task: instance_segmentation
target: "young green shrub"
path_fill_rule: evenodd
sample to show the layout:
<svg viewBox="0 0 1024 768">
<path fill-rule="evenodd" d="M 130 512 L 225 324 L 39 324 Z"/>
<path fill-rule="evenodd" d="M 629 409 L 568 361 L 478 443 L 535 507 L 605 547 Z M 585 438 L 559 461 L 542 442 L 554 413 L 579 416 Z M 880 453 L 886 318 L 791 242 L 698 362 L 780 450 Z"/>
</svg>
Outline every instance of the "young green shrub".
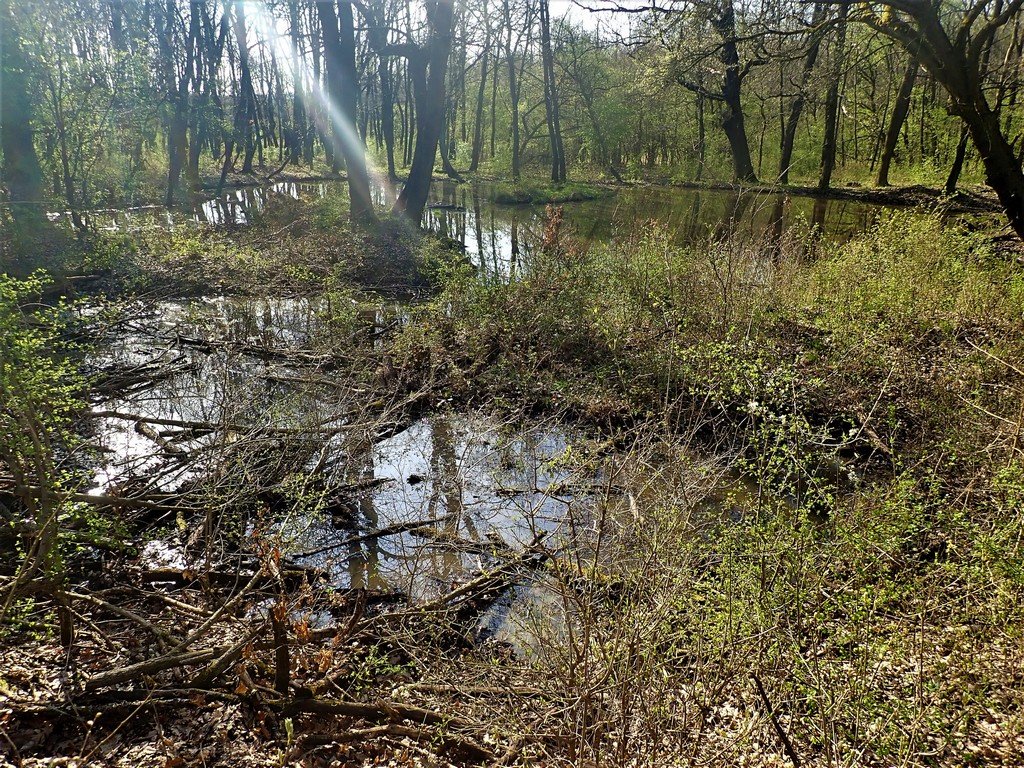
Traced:
<svg viewBox="0 0 1024 768">
<path fill-rule="evenodd" d="M 1018 322 L 1024 317 L 1021 299 L 1024 280 L 1010 265 L 1001 263 L 984 237 L 943 221 L 939 213 L 923 214 L 918 211 L 898 211 L 880 220 L 872 229 L 839 248 L 835 254 L 824 257 L 798 281 L 797 287 L 818 323 L 849 340 L 879 335 L 900 340 L 934 327 L 947 331 L 975 323 Z"/>
<path fill-rule="evenodd" d="M 38 274 L 24 281 L 0 274 L 0 480 L 6 480 L 10 495 L 0 507 L 0 522 L 15 539 L 25 542 L 18 584 L 38 576 L 57 581 L 61 576 L 63 556 L 60 529 L 64 517 L 70 510 L 65 500 L 75 484 L 75 475 L 69 462 L 77 441 L 71 429 L 71 421 L 83 407 L 80 397 L 82 383 L 72 362 L 59 355 L 59 320 L 56 312 L 27 314 L 23 307 L 32 301 L 44 286 L 44 278 Z"/>
</svg>

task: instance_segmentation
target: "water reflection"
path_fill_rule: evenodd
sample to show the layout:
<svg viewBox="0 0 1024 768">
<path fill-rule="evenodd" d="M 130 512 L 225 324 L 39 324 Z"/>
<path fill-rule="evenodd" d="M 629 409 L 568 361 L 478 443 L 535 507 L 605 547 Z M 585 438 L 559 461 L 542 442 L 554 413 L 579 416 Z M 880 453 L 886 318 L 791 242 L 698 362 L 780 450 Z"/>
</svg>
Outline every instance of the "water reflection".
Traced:
<svg viewBox="0 0 1024 768">
<path fill-rule="evenodd" d="M 380 539 L 370 538 L 362 542 L 353 541 L 349 544 L 347 556 L 349 586 L 356 588 L 385 590 L 387 586 L 380 574 Z M 363 435 L 356 444 L 350 446 L 349 450 L 356 468 L 354 479 L 359 486 L 375 479 L 375 471 L 373 445 L 369 435 Z M 380 526 L 380 519 L 376 509 L 374 498 L 371 494 L 363 494 L 358 497 L 357 503 L 358 519 L 351 525 L 368 530 L 377 530 Z"/>
<path fill-rule="evenodd" d="M 350 395 L 321 375 L 311 357 L 289 355 L 280 360 L 262 353 L 272 349 L 312 352 L 318 334 L 327 333 L 320 300 L 218 298 L 157 305 L 148 317 L 135 319 L 135 330 L 110 339 L 91 361 L 100 368 L 110 363 L 125 368 L 157 362 L 160 376 L 143 389 L 122 392 L 95 407 L 121 413 L 98 420 L 95 439 L 103 448 L 103 465 L 96 478 L 97 492 L 130 494 L 191 489 L 203 498 L 232 500 L 281 534 L 285 551 L 328 573 L 333 585 L 408 595 L 413 602 L 434 600 L 479 573 L 507 563 L 542 534 L 546 548 L 566 554 L 593 552 L 600 519 L 635 518 L 679 487 L 679 504 L 711 519 L 746 506 L 746 497 L 728 490 L 699 508 L 700 489 L 740 487 L 720 469 L 682 455 L 661 470 L 588 441 L 584 434 L 554 421 L 502 421 L 489 414 L 435 413 L 382 440 L 373 425 L 350 422 Z M 533 611 L 556 612 L 544 572 L 522 568 L 523 585 L 507 593 L 482 616 L 482 625 L 498 636 Z M 177 533 L 146 548 L 152 563 L 169 553 L 185 568 L 203 553 L 177 544 Z M 251 493 L 254 489 L 288 489 L 275 504 Z M 376 312 L 365 315 L 365 327 L 377 328 L 384 320 Z M 191 463 L 161 448 L 169 446 L 191 453 Z M 140 433 L 137 416 L 154 428 Z M 354 344 L 371 343 L 358 332 Z M 139 485 L 118 487 L 128 477 Z"/>
<path fill-rule="evenodd" d="M 743 191 L 632 187 L 623 189 L 613 196 L 564 205 L 565 232 L 589 245 L 635 234 L 638 230 L 659 227 L 678 245 L 704 244 L 709 240 L 728 241 L 738 245 L 757 243 L 777 254 L 787 240 L 795 243 L 815 235 L 841 241 L 869 227 L 884 208 L 856 201 L 815 199 L 749 190 Z M 493 190 L 485 185 L 457 185 L 451 182 L 438 185 L 434 191 L 435 205 L 425 213 L 425 228 L 456 241 L 483 276 L 506 279 L 515 275 L 543 235 L 546 211 L 544 206 L 511 206 L 492 203 Z"/>
<path fill-rule="evenodd" d="M 763 244 L 777 250 L 788 235 L 794 240 L 811 236 L 842 240 L 868 227 L 885 207 L 858 201 L 804 197 L 750 190 L 744 191 L 632 186 L 600 199 L 564 204 L 566 231 L 585 243 L 604 242 L 616 237 L 633 235 L 640 229 L 658 225 L 679 245 L 700 244 L 710 239 Z M 494 204 L 495 187 L 486 183 L 459 184 L 446 180 L 434 183 L 423 223 L 425 228 L 459 245 L 482 275 L 505 279 L 516 274 L 544 232 L 545 207 Z M 329 194 L 345 195 L 343 182 L 315 183 L 280 182 L 275 184 L 237 189 L 217 198 L 202 201 L 191 210 L 171 212 L 158 207 L 94 211 L 84 215 L 89 224 L 99 229 L 131 231 L 154 225 L 170 227 L 199 223 L 214 226 L 243 226 L 252 222 L 280 200 L 315 200 Z M 383 187 L 373 190 L 375 204 L 384 211 L 389 205 L 389 193 Z M 67 214 L 53 214 L 59 220 Z"/>
</svg>

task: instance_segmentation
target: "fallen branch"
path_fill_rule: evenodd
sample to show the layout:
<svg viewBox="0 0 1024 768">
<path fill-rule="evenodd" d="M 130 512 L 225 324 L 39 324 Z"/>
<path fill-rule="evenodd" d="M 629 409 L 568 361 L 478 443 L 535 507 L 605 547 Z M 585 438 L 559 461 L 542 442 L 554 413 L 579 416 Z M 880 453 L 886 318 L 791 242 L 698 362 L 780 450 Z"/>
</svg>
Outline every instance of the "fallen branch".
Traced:
<svg viewBox="0 0 1024 768">
<path fill-rule="evenodd" d="M 479 761 L 488 761 L 494 758 L 493 753 L 469 737 L 456 733 L 451 729 L 476 730 L 473 724 L 450 715 L 412 705 L 391 701 L 380 701 L 373 704 L 312 699 L 302 699 L 286 703 L 281 708 L 282 714 L 288 716 L 300 713 L 309 713 L 350 717 L 373 722 L 388 722 L 388 733 L 430 742 L 458 751 L 468 758 Z M 417 726 L 403 725 L 400 721 L 408 721 L 422 725 L 443 726 L 443 732 L 429 731 Z"/>
<path fill-rule="evenodd" d="M 409 522 L 400 523 L 347 538 L 337 543 L 291 555 L 295 558 L 303 558 L 316 556 L 327 552 L 383 537 L 411 531 L 424 526 L 446 522 L 451 519 L 452 514 L 437 518 L 432 518 Z"/>
<path fill-rule="evenodd" d="M 88 679 L 85 684 L 85 690 L 94 690 L 98 688 L 116 685 L 131 681 L 160 672 L 179 667 L 188 666 L 210 660 L 220 654 L 222 650 L 210 648 L 186 653 L 174 653 L 98 674 Z"/>
</svg>

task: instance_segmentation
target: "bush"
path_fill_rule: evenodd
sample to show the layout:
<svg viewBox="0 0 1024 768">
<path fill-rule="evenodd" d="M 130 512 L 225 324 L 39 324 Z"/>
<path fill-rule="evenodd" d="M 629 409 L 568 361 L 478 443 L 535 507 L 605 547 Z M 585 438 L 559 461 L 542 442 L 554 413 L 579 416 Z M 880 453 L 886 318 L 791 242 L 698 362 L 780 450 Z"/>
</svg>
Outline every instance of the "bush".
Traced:
<svg viewBox="0 0 1024 768">
<path fill-rule="evenodd" d="M 1019 323 L 1024 317 L 1024 279 L 1018 270 L 1000 260 L 985 237 L 946 225 L 938 215 L 922 215 L 918 212 L 904 211 L 891 214 L 866 233 L 848 243 L 801 274 L 797 286 L 808 308 L 820 325 L 841 337 L 859 338 L 867 334 L 881 334 L 903 340 L 934 327 L 947 331 L 972 324 Z"/>
<path fill-rule="evenodd" d="M 58 538 L 59 517 L 67 511 L 61 500 L 74 487 L 76 476 L 71 461 L 77 441 L 71 430 L 71 421 L 84 406 L 80 398 L 82 383 L 70 359 L 59 354 L 59 310 L 26 315 L 23 305 L 38 295 L 44 286 L 43 276 L 37 275 L 23 281 L 0 274 L 0 450 L 0 473 L 8 475 L 16 503 L 0 505 L 8 509 L 10 517 L 2 522 L 10 530 L 19 530 L 27 535 L 26 568 L 53 576 L 60 570 L 61 555 Z M 14 509 L 24 511 L 25 520 L 15 518 Z"/>
</svg>

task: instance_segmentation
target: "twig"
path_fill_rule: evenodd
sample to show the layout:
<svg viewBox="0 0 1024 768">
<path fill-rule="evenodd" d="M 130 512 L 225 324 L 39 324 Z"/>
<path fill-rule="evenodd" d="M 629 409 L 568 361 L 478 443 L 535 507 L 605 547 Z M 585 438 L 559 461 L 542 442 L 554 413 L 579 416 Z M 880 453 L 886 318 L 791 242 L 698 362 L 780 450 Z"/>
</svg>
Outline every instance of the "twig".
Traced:
<svg viewBox="0 0 1024 768">
<path fill-rule="evenodd" d="M 758 693 L 765 706 L 770 720 L 779 738 L 783 745 L 785 752 L 792 762 L 795 768 L 800 768 L 801 762 L 791 741 L 779 721 L 775 711 L 759 678 L 756 674 L 752 674 L 752 678 Z"/>
</svg>

